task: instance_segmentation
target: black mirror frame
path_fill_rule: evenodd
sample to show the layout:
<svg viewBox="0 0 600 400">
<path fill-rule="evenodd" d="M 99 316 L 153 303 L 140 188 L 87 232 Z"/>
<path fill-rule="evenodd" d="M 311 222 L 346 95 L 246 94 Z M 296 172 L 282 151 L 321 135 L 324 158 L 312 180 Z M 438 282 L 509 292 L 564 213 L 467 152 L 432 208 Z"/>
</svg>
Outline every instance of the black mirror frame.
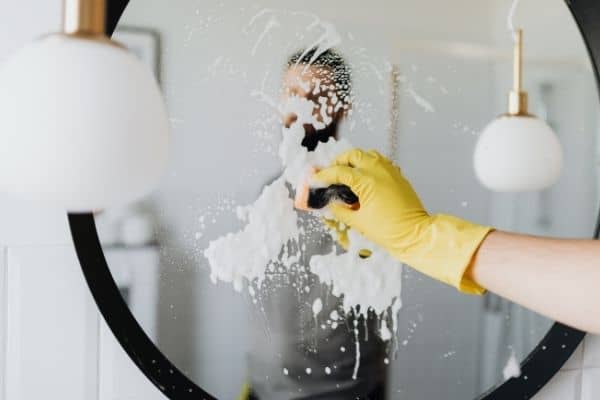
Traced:
<svg viewBox="0 0 600 400">
<path fill-rule="evenodd" d="M 171 400 L 204 399 L 216 399 L 193 382 L 173 364 L 164 355 L 148 337 L 131 312 L 122 297 L 108 267 L 97 233 L 93 214 L 68 214 L 72 237 L 85 279 L 101 314 L 124 350 L 149 380 Z M 585 333 L 556 322 L 536 347 L 521 364 L 522 377 L 510 379 L 478 397 L 478 399 L 528 399 L 534 396 L 559 370 L 573 353 L 584 337 Z M 565 0 L 579 27 L 591 58 L 597 85 L 600 81 L 598 66 L 600 62 L 600 0 Z M 112 34 L 129 0 L 107 0 L 107 33 Z M 598 239 L 600 232 L 600 215 L 599 213 L 593 238 Z"/>
</svg>

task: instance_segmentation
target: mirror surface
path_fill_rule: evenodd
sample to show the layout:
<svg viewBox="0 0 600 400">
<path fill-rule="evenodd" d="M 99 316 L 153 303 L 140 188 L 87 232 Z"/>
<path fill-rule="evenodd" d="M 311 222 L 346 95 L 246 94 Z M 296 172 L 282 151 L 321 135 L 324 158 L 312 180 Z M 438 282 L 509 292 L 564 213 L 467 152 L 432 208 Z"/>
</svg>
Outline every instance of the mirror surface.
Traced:
<svg viewBox="0 0 600 400">
<path fill-rule="evenodd" d="M 114 35 L 154 70 L 160 80 L 171 118 L 173 145 L 170 168 L 157 192 L 126 209 L 104 211 L 96 220 L 109 266 L 136 318 L 165 355 L 197 384 L 220 399 L 235 399 L 247 382 L 259 399 L 310 398 L 381 398 L 378 393 L 386 392 L 389 399 L 470 399 L 502 382 L 509 359 L 523 360 L 548 330 L 553 322 L 494 295 L 468 296 L 405 267 L 402 271 L 399 310 L 388 310 L 383 319 L 371 313 L 357 319 L 341 308 L 339 299 L 306 270 L 307 258 L 333 246 L 318 217 L 300 217 L 304 230 L 302 257 L 285 265 L 272 261 L 263 284 L 241 280 L 236 291 L 231 282 L 211 281 L 211 269 L 204 253 L 212 241 L 243 229 L 246 223 L 237 217 L 236 208 L 254 203 L 265 186 L 272 183 L 283 173 L 278 151 L 283 136 L 280 104 L 301 84 L 290 84 L 289 56 L 314 45 L 333 46 L 351 70 L 351 95 L 335 133 L 359 147 L 378 150 L 399 164 L 431 213 L 443 212 L 502 229 L 546 236 L 591 238 L 598 195 L 596 164 L 598 117 L 595 83 L 583 41 L 567 8 L 561 0 L 524 0 L 516 12 L 515 23 L 525 31 L 525 88 L 530 94 L 530 109 L 555 129 L 564 148 L 565 166 L 560 181 L 549 190 L 518 194 L 492 194 L 477 182 L 471 162 L 477 137 L 487 123 L 506 110 L 506 96 L 511 84 L 511 36 L 506 27 L 508 0 L 405 1 L 287 2 L 268 0 L 247 2 L 131 0 Z M 277 204 L 267 203 L 265 214 L 279 217 Z M 390 326 L 391 338 L 387 339 L 382 325 Z M 231 252 L 244 251 L 244 242 Z"/>
</svg>

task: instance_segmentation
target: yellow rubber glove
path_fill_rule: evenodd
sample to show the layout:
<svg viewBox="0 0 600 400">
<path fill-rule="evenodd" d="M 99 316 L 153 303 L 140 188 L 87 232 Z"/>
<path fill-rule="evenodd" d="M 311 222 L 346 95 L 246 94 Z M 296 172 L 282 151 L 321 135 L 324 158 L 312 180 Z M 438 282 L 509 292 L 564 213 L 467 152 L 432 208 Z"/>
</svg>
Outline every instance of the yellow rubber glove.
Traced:
<svg viewBox="0 0 600 400">
<path fill-rule="evenodd" d="M 339 156 L 330 167 L 323 169 L 314 175 L 315 179 L 329 185 L 334 184 L 348 185 L 359 198 L 360 208 L 355 211 L 341 204 L 331 203 L 329 207 L 336 219 L 356 230 L 368 239 L 385 249 L 395 258 L 431 277 L 451 285 L 466 293 L 473 294 L 482 294 L 486 290 L 465 277 L 465 272 L 471 263 L 471 259 L 486 236 L 493 228 L 476 225 L 452 216 L 440 214 L 430 215 L 426 212 L 420 200 L 410 184 L 402 175 L 398 167 L 376 151 L 365 151 L 354 149 Z"/>
<path fill-rule="evenodd" d="M 251 389 L 250 391 L 250 386 L 247 382 L 245 383 L 244 383 L 240 392 L 237 400 L 248 400 L 250 397 Z"/>
</svg>

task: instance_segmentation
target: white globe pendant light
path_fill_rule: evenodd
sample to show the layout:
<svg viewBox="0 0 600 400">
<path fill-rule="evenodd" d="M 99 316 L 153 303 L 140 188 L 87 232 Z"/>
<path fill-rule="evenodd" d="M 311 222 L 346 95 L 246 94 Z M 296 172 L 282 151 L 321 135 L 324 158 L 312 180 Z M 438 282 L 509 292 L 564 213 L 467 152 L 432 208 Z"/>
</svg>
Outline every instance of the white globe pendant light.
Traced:
<svg viewBox="0 0 600 400">
<path fill-rule="evenodd" d="M 514 86 L 509 95 L 509 111 L 490 123 L 479 137 L 474 154 L 474 168 L 479 181 L 486 187 L 494 191 L 503 192 L 509 192 L 532 191 L 547 188 L 555 183 L 560 176 L 563 164 L 563 157 L 561 145 L 555 133 L 545 122 L 528 113 L 528 104 L 527 93 L 522 90 L 522 30 L 516 30 L 515 35 L 514 66 Z"/>
<path fill-rule="evenodd" d="M 169 142 L 169 123 L 165 105 L 157 83 L 150 70 L 125 49 L 105 36 L 105 0 L 65 0 L 64 32 L 45 36 L 20 50 L 0 67 L 0 191 L 51 204 L 73 212 L 85 212 L 123 204 L 142 197 L 156 185 L 166 166 Z"/>
</svg>

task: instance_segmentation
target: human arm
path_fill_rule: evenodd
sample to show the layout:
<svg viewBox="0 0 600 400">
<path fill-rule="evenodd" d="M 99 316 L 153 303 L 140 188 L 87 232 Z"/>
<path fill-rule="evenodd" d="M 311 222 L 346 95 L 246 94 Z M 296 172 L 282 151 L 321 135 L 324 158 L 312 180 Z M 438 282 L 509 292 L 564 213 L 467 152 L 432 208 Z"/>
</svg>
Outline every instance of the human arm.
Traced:
<svg viewBox="0 0 600 400">
<path fill-rule="evenodd" d="M 377 152 L 354 149 L 338 157 L 333 165 L 320 171 L 314 178 L 328 184 L 346 184 L 359 196 L 360 208 L 355 211 L 338 204 L 331 204 L 330 209 L 336 218 L 385 249 L 397 259 L 430 276 L 454 286 L 465 293 L 482 294 L 484 288 L 533 310 L 577 328 L 600 333 L 600 318 L 595 317 L 600 309 L 600 243 L 588 240 L 566 240 L 541 238 L 501 232 L 444 214 L 429 215 L 411 186 L 397 167 Z"/>
<path fill-rule="evenodd" d="M 490 291 L 548 317 L 584 331 L 600 334 L 600 243 L 594 240 L 562 239 L 546 238 L 494 231 L 485 238 L 466 272 L 467 277 Z"/>
</svg>

